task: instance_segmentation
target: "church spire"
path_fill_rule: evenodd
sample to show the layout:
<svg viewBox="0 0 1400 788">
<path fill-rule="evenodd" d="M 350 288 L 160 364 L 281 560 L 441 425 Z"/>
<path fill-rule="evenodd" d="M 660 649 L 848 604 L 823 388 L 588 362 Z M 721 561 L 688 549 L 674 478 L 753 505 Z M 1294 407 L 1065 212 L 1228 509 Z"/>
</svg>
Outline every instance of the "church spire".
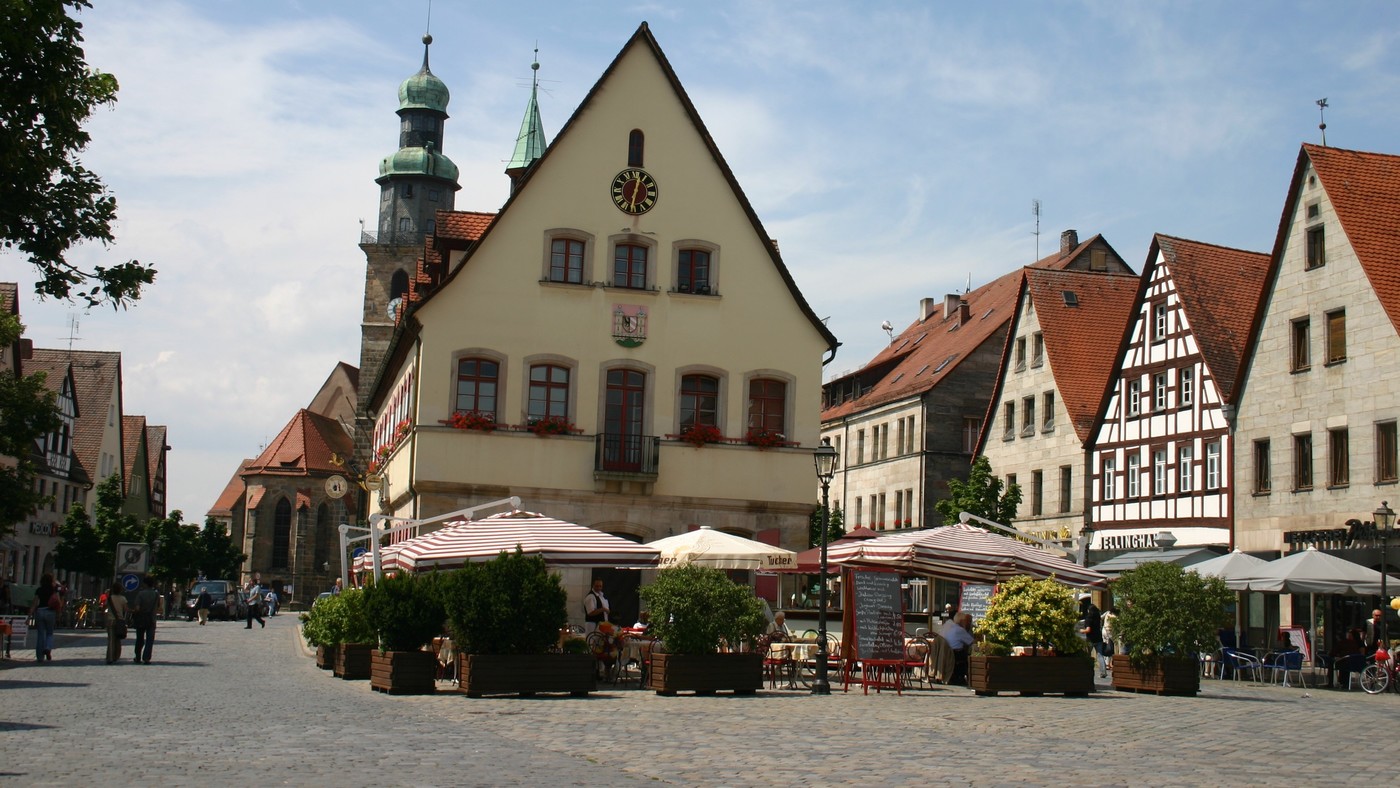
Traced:
<svg viewBox="0 0 1400 788">
<path fill-rule="evenodd" d="M 512 181 L 512 192 L 517 188 L 524 173 L 537 160 L 542 156 L 547 145 L 538 108 L 538 71 L 540 67 L 538 60 L 538 49 L 535 49 L 535 60 L 531 66 L 533 74 L 530 98 L 522 122 L 512 157 L 505 171 Z"/>
</svg>

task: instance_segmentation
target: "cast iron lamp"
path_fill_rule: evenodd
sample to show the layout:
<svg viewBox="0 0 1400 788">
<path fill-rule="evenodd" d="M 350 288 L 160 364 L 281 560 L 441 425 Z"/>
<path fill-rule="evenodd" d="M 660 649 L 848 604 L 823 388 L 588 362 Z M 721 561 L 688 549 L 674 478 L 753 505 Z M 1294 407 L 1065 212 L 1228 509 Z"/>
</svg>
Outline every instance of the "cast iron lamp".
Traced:
<svg viewBox="0 0 1400 788">
<path fill-rule="evenodd" d="M 830 515 L 829 510 L 829 487 L 839 463 L 839 455 L 827 439 L 823 439 L 821 445 L 814 453 L 814 464 L 822 492 L 822 510 L 820 544 L 820 575 L 816 677 L 812 687 L 812 694 L 829 695 L 831 691 L 828 676 L 827 610 L 828 606 L 828 588 L 827 583 L 828 561 L 827 547 Z"/>
</svg>

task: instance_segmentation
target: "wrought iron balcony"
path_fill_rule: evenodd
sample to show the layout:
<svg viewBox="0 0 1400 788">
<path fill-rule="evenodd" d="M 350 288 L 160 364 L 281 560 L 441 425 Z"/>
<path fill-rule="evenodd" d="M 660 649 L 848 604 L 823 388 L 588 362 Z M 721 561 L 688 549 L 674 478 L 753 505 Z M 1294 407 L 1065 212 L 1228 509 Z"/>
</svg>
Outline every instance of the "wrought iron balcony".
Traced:
<svg viewBox="0 0 1400 788">
<path fill-rule="evenodd" d="M 599 434 L 595 436 L 595 473 L 611 476 L 656 478 L 659 471 L 660 436 Z"/>
</svg>

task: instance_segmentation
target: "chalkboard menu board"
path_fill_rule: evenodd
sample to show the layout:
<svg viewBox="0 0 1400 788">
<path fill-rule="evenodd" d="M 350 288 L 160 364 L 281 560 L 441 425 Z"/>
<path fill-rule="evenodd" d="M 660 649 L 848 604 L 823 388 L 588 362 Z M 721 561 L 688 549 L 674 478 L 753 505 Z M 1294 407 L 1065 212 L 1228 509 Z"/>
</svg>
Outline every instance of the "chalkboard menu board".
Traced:
<svg viewBox="0 0 1400 788">
<path fill-rule="evenodd" d="M 903 600 L 899 573 L 893 572 L 867 571 L 852 571 L 854 598 L 853 616 L 858 659 L 898 660 L 903 658 L 904 647 Z"/>
<path fill-rule="evenodd" d="M 959 608 L 960 612 L 965 611 L 972 615 L 974 624 L 981 621 L 985 615 L 992 596 L 994 592 L 994 585 L 988 584 L 962 583 Z"/>
</svg>

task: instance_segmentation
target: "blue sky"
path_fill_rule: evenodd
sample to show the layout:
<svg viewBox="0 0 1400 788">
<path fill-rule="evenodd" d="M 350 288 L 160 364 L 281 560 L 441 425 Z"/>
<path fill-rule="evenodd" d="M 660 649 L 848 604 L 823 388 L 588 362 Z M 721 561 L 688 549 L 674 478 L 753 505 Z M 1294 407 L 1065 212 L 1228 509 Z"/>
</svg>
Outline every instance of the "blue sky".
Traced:
<svg viewBox="0 0 1400 788">
<path fill-rule="evenodd" d="M 1041 200 L 1040 253 L 1049 254 L 1065 228 L 1104 236 L 1138 270 L 1154 231 L 1251 250 L 1270 250 L 1299 144 L 1319 141 L 1317 98 L 1329 98 L 1327 140 L 1332 146 L 1400 154 L 1400 5 L 1381 2 L 1082 2 L 966 3 L 713 0 L 705 3 L 542 1 L 526 5 L 439 0 L 432 5 L 432 69 L 452 90 L 444 150 L 462 169 L 458 209 L 496 211 L 508 194 L 503 169 L 524 111 L 534 47 L 539 46 L 542 116 L 550 140 L 641 21 L 647 20 L 806 297 L 843 343 L 827 376 L 858 368 L 886 343 L 882 320 L 902 329 L 914 319 L 919 299 L 977 286 L 1036 258 L 1032 199 Z M 28 297 L 32 269 L 15 255 L 0 255 L 0 279 L 22 282 L 22 317 L 39 347 L 65 347 L 70 315 L 80 322 L 75 347 L 123 352 L 126 410 L 170 426 L 170 504 L 200 522 L 242 458 L 254 455 L 314 393 L 337 361 L 357 362 L 363 255 L 357 246 L 360 219 L 375 224 L 377 161 L 397 147 L 396 87 L 420 65 L 428 3 L 353 0 L 101 0 L 83 15 L 89 64 L 116 75 L 123 86 L 115 109 L 98 111 L 84 162 L 106 180 L 120 203 L 115 245 L 82 247 L 74 257 L 87 265 L 137 258 L 160 269 L 156 283 L 134 309 L 91 311 Z"/>
</svg>

